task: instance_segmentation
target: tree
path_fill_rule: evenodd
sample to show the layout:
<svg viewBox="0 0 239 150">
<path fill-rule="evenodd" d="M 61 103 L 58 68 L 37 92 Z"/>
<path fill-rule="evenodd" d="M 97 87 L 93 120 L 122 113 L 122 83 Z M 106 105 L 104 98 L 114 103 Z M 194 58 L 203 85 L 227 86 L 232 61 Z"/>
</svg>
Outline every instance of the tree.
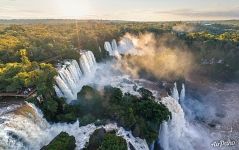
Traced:
<svg viewBox="0 0 239 150">
<path fill-rule="evenodd" d="M 105 136 L 101 146 L 100 145 L 99 150 L 127 150 L 127 144 L 125 140 L 123 138 L 110 133 L 107 133 Z"/>
<path fill-rule="evenodd" d="M 70 136 L 69 134 L 65 132 L 62 132 L 54 138 L 48 145 L 41 148 L 41 150 L 74 150 L 76 146 L 76 141 L 74 136 Z"/>
<path fill-rule="evenodd" d="M 26 65 L 31 63 L 30 62 L 27 56 L 27 54 L 26 49 L 22 49 L 19 51 L 19 55 L 20 53 L 22 63 Z"/>
</svg>

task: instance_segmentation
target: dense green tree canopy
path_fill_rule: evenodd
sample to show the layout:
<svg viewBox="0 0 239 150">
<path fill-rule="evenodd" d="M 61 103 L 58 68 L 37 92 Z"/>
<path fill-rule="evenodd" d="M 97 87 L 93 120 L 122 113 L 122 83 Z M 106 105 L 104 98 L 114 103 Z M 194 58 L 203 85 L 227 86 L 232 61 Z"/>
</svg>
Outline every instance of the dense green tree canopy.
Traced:
<svg viewBox="0 0 239 150">
<path fill-rule="evenodd" d="M 5 92 L 18 92 L 24 88 L 32 87 L 36 87 L 40 95 L 48 91 L 52 90 L 52 86 L 54 82 L 53 77 L 57 74 L 55 68 L 50 64 L 40 63 L 34 62 L 30 62 L 27 56 L 27 51 L 23 49 L 19 51 L 21 62 L 9 63 L 4 64 L 0 64 L 0 91 Z"/>
<path fill-rule="evenodd" d="M 32 24 L 10 25 L 2 25 L 0 29 L 0 63 L 19 62 L 21 61 L 20 56 L 16 53 L 21 49 L 26 49 L 30 60 L 40 62 L 50 59 L 48 58 L 58 57 L 52 60 L 56 62 L 59 59 L 69 58 L 79 59 L 78 49 L 87 49 L 92 50 L 98 62 L 107 58 L 107 53 L 104 49 L 104 41 L 110 41 L 114 38 L 118 40 L 126 33 L 130 33 L 135 35 L 139 35 L 148 32 L 156 34 L 157 41 L 161 42 L 159 37 L 161 37 L 166 34 L 171 38 L 163 41 L 167 47 L 174 49 L 176 46 L 179 50 L 182 45 L 187 49 L 194 54 L 197 63 L 202 69 L 206 75 L 218 80 L 218 79 L 227 80 L 233 77 L 238 77 L 239 75 L 238 61 L 239 53 L 239 31 L 238 22 L 223 21 L 221 22 L 212 22 L 208 25 L 204 25 L 204 23 L 182 22 L 131 22 L 97 21 L 86 21 L 64 20 L 42 20 L 41 25 L 38 21 L 31 20 L 25 22 L 32 22 Z M 202 61 L 211 61 L 214 60 L 214 64 L 202 65 Z M 176 38 L 179 42 L 174 42 Z M 215 62 L 222 62 L 219 64 Z"/>
<path fill-rule="evenodd" d="M 42 148 L 40 149 L 43 150 L 74 150 L 76 146 L 76 141 L 74 136 L 70 136 L 69 134 L 65 132 L 62 132 L 54 138 L 50 143 Z"/>
</svg>

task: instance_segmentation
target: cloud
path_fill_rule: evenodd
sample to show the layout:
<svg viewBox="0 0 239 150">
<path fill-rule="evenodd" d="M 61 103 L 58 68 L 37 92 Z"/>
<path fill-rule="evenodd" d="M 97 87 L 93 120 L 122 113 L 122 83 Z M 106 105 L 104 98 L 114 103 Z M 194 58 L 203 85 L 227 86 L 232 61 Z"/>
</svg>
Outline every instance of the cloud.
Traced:
<svg viewBox="0 0 239 150">
<path fill-rule="evenodd" d="M 162 14 L 173 15 L 177 16 L 193 18 L 193 17 L 200 18 L 206 18 L 204 19 L 212 18 L 216 18 L 214 19 L 221 18 L 229 18 L 227 19 L 236 18 L 234 19 L 238 18 L 239 20 L 239 7 L 235 7 L 235 8 L 224 10 L 212 10 L 206 11 L 208 10 L 203 11 L 201 10 L 185 9 L 181 9 L 169 11 L 157 11 L 154 13 L 158 14 Z"/>
</svg>

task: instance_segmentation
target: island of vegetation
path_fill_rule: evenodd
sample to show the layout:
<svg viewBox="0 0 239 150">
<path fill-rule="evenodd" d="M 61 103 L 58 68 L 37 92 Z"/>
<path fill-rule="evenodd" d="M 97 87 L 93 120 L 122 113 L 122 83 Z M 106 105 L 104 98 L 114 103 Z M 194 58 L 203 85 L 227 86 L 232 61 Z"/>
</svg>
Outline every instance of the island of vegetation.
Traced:
<svg viewBox="0 0 239 150">
<path fill-rule="evenodd" d="M 116 136 L 114 132 L 108 132 L 108 134 L 104 128 L 99 128 L 101 129 L 97 129 L 91 136 L 89 140 L 89 142 L 84 150 L 127 150 L 127 144 L 125 140 L 122 137 Z"/>
<path fill-rule="evenodd" d="M 78 119 L 80 123 L 80 127 L 91 123 L 95 123 L 97 125 L 104 125 L 110 122 L 116 122 L 118 125 L 123 127 L 127 130 L 131 130 L 133 135 L 147 140 L 148 143 L 152 143 L 153 141 L 157 139 L 158 134 L 158 130 L 162 122 L 170 119 L 171 115 L 167 107 L 162 104 L 159 104 L 154 101 L 154 96 L 149 90 L 142 88 L 139 89 L 140 97 L 135 96 L 129 93 L 123 94 L 120 89 L 109 86 L 104 87 L 104 93 L 100 92 L 89 86 L 84 86 L 78 94 L 78 100 L 74 102 L 74 105 L 67 104 L 64 100 L 56 97 L 51 99 L 46 100 L 41 103 L 35 99 L 34 103 L 42 110 L 46 119 L 50 122 L 63 122 L 74 123 Z"/>
<path fill-rule="evenodd" d="M 76 146 L 75 142 L 76 142 L 75 138 L 74 136 L 70 136 L 69 134 L 65 132 L 62 132 L 54 138 L 48 145 L 41 148 L 41 150 L 74 150 Z"/>
</svg>

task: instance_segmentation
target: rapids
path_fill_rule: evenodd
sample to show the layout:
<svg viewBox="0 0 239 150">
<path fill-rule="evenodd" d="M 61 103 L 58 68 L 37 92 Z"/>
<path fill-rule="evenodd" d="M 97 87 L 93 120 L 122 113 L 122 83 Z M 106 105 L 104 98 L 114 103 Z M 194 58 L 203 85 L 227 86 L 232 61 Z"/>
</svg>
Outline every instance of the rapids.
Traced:
<svg viewBox="0 0 239 150">
<path fill-rule="evenodd" d="M 97 129 L 102 127 L 109 131 L 115 130 L 117 136 L 123 137 L 127 142 L 129 147 L 129 142 L 138 150 L 148 150 L 148 146 L 145 140 L 139 139 L 141 138 L 136 138 L 132 136 L 131 132 L 125 130 L 121 127 L 119 127 L 115 124 L 108 124 L 104 126 L 100 126 L 96 127 L 93 123 L 88 125 L 79 127 L 79 120 L 73 124 L 59 123 L 50 125 L 43 117 L 41 111 L 37 109 L 34 105 L 28 103 L 18 108 L 12 108 L 15 110 L 10 113 L 5 112 L 5 115 L 0 116 L 0 149 L 9 150 L 27 150 L 25 149 L 33 150 L 38 150 L 45 145 L 46 145 L 56 136 L 62 131 L 66 132 L 71 135 L 73 135 L 76 139 L 76 149 L 79 150 L 84 148 L 86 143 L 88 142 L 91 134 Z"/>
</svg>

